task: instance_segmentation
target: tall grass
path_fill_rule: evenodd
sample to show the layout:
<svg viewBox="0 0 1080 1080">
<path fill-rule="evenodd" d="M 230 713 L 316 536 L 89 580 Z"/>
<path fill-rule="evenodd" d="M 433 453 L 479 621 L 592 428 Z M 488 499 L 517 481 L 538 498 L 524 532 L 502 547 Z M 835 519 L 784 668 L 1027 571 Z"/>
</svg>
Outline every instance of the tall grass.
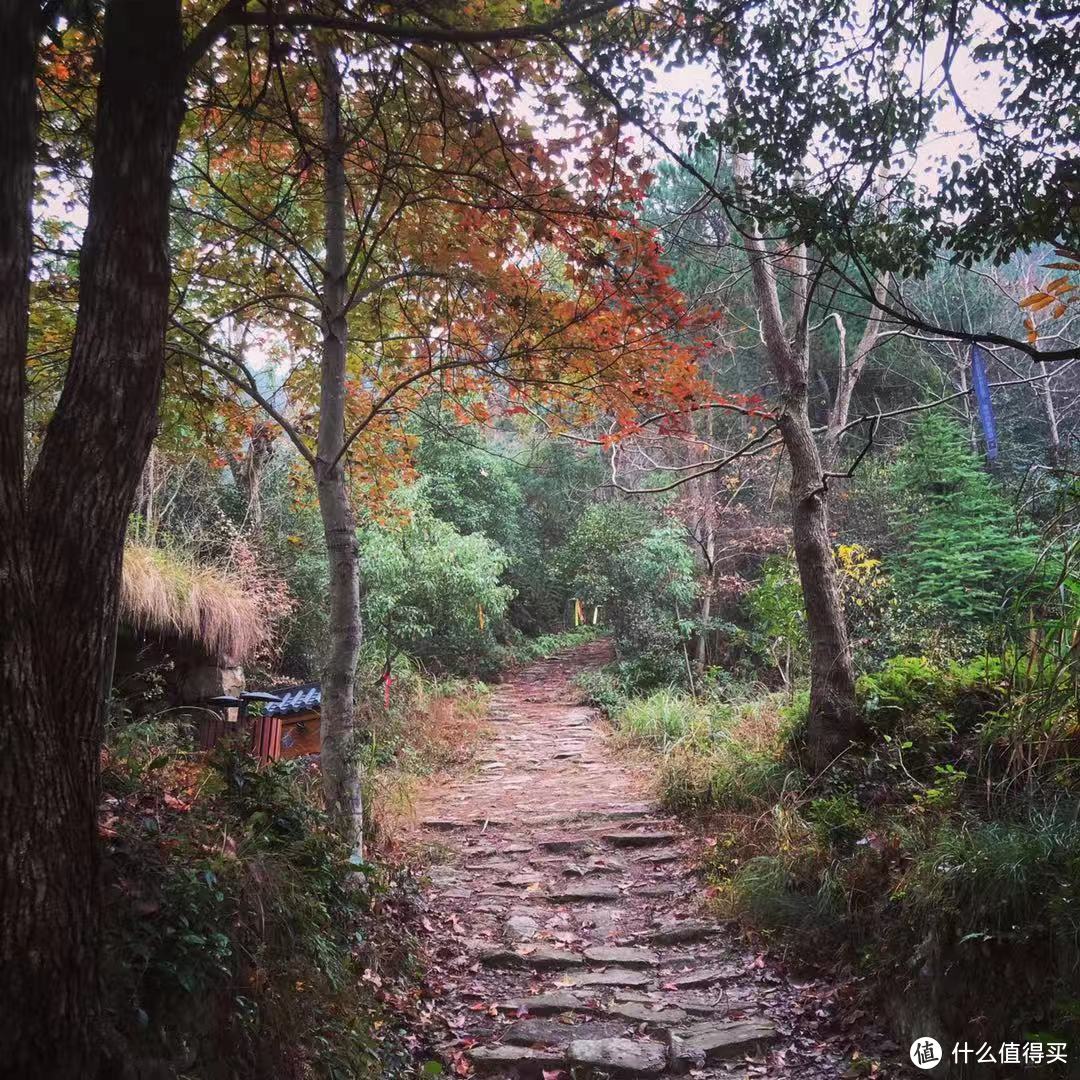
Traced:
<svg viewBox="0 0 1080 1080">
<path fill-rule="evenodd" d="M 630 699 L 615 719 L 621 735 L 630 742 L 649 746 L 665 752 L 680 744 L 707 742 L 713 729 L 714 715 L 711 709 L 676 691 L 666 689 L 656 691 L 647 697 Z"/>
</svg>

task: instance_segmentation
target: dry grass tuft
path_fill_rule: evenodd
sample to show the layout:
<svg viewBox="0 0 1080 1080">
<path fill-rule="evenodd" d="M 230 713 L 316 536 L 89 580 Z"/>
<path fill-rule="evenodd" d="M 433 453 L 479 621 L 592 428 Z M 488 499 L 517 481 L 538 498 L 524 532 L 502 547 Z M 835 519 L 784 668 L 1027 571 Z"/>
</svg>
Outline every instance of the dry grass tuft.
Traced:
<svg viewBox="0 0 1080 1080">
<path fill-rule="evenodd" d="M 159 636 L 177 638 L 196 644 L 212 658 L 231 665 L 246 662 L 263 646 L 272 630 L 262 615 L 259 600 L 240 581 L 219 568 L 197 564 L 173 552 L 139 545 L 127 545 L 124 556 L 120 599 L 122 619 L 139 629 Z"/>
</svg>

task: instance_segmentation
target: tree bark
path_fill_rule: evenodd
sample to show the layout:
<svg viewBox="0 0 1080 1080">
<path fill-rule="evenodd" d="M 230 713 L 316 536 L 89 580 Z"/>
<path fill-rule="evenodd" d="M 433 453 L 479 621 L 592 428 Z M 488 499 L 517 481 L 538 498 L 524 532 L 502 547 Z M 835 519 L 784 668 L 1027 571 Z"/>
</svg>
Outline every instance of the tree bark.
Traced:
<svg viewBox="0 0 1080 1080">
<path fill-rule="evenodd" d="M 836 392 L 829 412 L 822 456 L 826 469 L 833 467 L 838 459 L 841 446 L 850 414 L 850 407 L 854 391 L 862 375 L 870 355 L 880 336 L 880 319 L 877 307 L 871 307 L 854 353 L 849 363 L 846 346 L 846 330 L 841 315 L 833 313 L 838 332 L 838 379 Z M 888 275 L 874 281 L 874 297 L 878 304 L 884 303 L 888 286 Z"/>
<path fill-rule="evenodd" d="M 804 599 L 810 645 L 811 691 L 806 746 L 813 768 L 822 770 L 862 735 L 862 722 L 856 705 L 854 667 L 828 526 L 827 493 L 823 467 L 809 418 L 807 323 L 805 304 L 805 278 L 802 253 L 796 252 L 798 280 L 792 290 L 795 301 L 792 339 L 785 328 L 771 256 L 753 222 L 744 231 L 744 245 L 749 258 L 753 284 L 761 314 L 763 335 L 771 367 L 783 397 L 777 423 L 792 466 L 790 505 L 793 541 Z M 736 176 L 741 178 L 745 166 L 736 160 Z"/>
<path fill-rule="evenodd" d="M 358 855 L 363 853 L 363 813 L 361 748 L 355 708 L 355 675 L 362 639 L 360 611 L 359 555 L 355 518 L 347 489 L 344 452 L 346 409 L 347 341 L 345 224 L 347 196 L 341 109 L 341 78 L 331 45 L 319 44 L 324 152 L 325 263 L 321 301 L 323 324 L 320 389 L 320 413 L 316 465 L 318 498 L 329 560 L 329 618 L 330 648 L 324 670 L 321 694 L 321 767 L 327 809 Z"/>
<path fill-rule="evenodd" d="M 1047 425 L 1047 460 L 1049 465 L 1054 468 L 1060 467 L 1062 463 L 1062 458 L 1059 425 L 1049 377 L 1044 370 L 1042 376 L 1036 384 Z"/>
<path fill-rule="evenodd" d="M 111 0 L 106 13 L 88 222 L 81 255 L 78 317 L 65 385 L 29 484 L 22 492 L 22 430 L 14 444 L 15 418 L 5 392 L 1 496 L 15 514 L 3 524 L 15 543 L 3 545 L 4 689 L 0 761 L 0 808 L 7 838 L 0 891 L 0 961 L 4 968 L 0 1066 L 5 1075 L 65 1079 L 117 1074 L 115 1064 L 103 1063 L 99 976 L 100 903 L 96 825 L 104 699 L 108 689 L 124 532 L 153 435 L 162 378 L 169 288 L 168 233 L 172 165 L 183 109 L 183 43 L 178 0 Z M 4 153 L 33 144 L 33 87 L 25 88 L 34 61 L 32 52 L 5 64 L 4 113 Z M 22 170 L 4 162 L 3 229 L 14 229 L 17 251 L 30 197 Z M 4 388 L 21 400 L 26 330 L 11 336 L 8 310 L 4 310 Z M 25 259 L 21 250 L 13 261 L 5 244 L 2 272 L 13 280 L 14 295 L 4 288 L 4 305 L 26 305 L 26 287 L 14 281 Z M 22 54 L 29 30 L 5 10 L 4 50 Z"/>
</svg>

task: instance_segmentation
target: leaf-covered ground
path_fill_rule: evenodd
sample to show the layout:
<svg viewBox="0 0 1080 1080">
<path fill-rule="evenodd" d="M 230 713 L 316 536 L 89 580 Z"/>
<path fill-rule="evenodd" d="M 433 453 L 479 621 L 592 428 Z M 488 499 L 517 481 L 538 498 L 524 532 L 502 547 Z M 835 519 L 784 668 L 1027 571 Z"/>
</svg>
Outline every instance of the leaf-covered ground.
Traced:
<svg viewBox="0 0 1080 1080">
<path fill-rule="evenodd" d="M 493 735 L 471 773 L 434 782 L 420 796 L 411 840 L 429 863 L 424 925 L 439 1049 L 447 1070 L 457 1075 L 532 1076 L 560 1080 L 589 1073 L 628 1075 L 756 1076 L 814 1078 L 901 1074 L 882 1062 L 900 1055 L 851 1005 L 851 987 L 793 979 L 775 959 L 748 944 L 708 912 L 707 890 L 695 873 L 701 841 L 651 803 L 649 778 L 617 758 L 602 726 L 578 701 L 573 676 L 608 659 L 606 642 L 595 642 L 518 670 L 498 688 L 491 702 Z"/>
</svg>

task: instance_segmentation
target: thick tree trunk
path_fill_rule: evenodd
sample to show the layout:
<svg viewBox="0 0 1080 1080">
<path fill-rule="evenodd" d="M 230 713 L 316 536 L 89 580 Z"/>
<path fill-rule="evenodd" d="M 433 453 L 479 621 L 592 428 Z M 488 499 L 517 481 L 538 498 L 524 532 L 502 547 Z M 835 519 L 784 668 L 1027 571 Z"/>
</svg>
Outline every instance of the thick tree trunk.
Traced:
<svg viewBox="0 0 1080 1080">
<path fill-rule="evenodd" d="M 7 841 L 0 895 L 0 960 L 4 967 L 4 1020 L 0 1057 L 5 1075 L 65 1079 L 117 1074 L 115 1065 L 102 1065 L 98 940 L 100 909 L 96 823 L 102 718 L 109 680 L 124 532 L 155 427 L 163 369 L 169 278 L 167 246 L 172 163 L 183 109 L 182 35 L 178 0 L 114 0 L 107 8 L 88 222 L 80 262 L 79 311 L 68 376 L 28 488 L 7 528 L 16 531 L 14 549 L 4 552 L 5 688 L 0 774 L 0 809 Z M 5 414 L 2 470 L 5 501 L 21 478 Z M 14 102 L 5 91 L 4 110 L 19 108 L 17 137 L 3 124 L 7 144 L 27 138 L 22 75 L 16 77 Z M 28 578 L 19 545 L 32 536 Z M 0 31 L 6 49 L 15 47 L 6 31 Z"/>
<path fill-rule="evenodd" d="M 828 527 L 827 492 L 822 464 L 809 419 L 807 328 L 804 291 L 806 278 L 798 266 L 792 292 L 795 299 L 792 341 L 784 325 L 774 271 L 766 245 L 752 223 L 744 235 L 769 360 L 783 397 L 778 424 L 793 469 L 790 494 L 793 541 L 805 605 L 811 654 L 811 699 L 806 744 L 813 768 L 824 769 L 863 733 L 855 698 L 854 667 Z M 736 177 L 743 177 L 745 165 L 736 160 Z M 797 254 L 797 263 L 805 261 Z"/>
<path fill-rule="evenodd" d="M 362 640 L 359 586 L 359 551 L 355 519 L 348 494 L 343 451 L 345 438 L 347 345 L 345 223 L 347 196 L 341 118 L 341 78 L 331 46 L 321 45 L 320 54 L 325 180 L 325 267 L 322 302 L 323 316 L 319 429 L 316 466 L 318 496 L 330 566 L 329 600 L 330 648 L 323 675 L 321 717 L 321 766 L 327 808 L 358 854 L 362 854 L 363 836 L 362 764 L 354 698 L 355 672 Z"/>
<path fill-rule="evenodd" d="M 803 593 L 810 644 L 811 696 L 806 742 L 814 768 L 824 769 L 860 735 L 862 727 L 855 701 L 855 679 L 846 621 L 837 581 L 835 560 L 828 526 L 827 503 L 822 464 L 808 419 L 805 385 L 800 390 L 796 385 L 788 394 L 779 426 L 792 467 L 790 500 L 793 542 Z"/>
</svg>

